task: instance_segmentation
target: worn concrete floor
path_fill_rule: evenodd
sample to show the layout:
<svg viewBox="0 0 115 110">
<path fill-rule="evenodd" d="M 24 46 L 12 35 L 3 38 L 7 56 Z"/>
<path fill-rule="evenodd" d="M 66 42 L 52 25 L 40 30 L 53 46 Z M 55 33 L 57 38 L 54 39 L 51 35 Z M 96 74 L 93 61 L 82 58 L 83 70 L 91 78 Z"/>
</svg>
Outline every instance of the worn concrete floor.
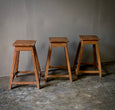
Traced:
<svg viewBox="0 0 115 110">
<path fill-rule="evenodd" d="M 100 79 L 98 75 L 80 75 L 78 80 L 74 80 L 76 79 L 73 71 L 73 77 L 74 81 L 72 83 L 67 79 L 50 79 L 46 84 L 44 81 L 42 76 L 41 81 L 41 89 L 39 90 L 34 86 L 31 85 L 27 86 L 14 86 L 13 90 L 8 90 L 9 77 L 1 77 L 0 80 L 0 110 L 115 110 L 115 64 L 114 62 L 112 63 L 106 63 L 102 65 L 103 69 L 103 77 Z M 29 76 L 19 77 L 18 81 L 19 80 L 31 79 L 35 79 L 34 78 L 33 74 Z M 61 72 L 65 73 L 62 71 L 57 71 L 57 72 L 61 73 Z M 55 74 L 56 71 L 51 71 Z"/>
</svg>

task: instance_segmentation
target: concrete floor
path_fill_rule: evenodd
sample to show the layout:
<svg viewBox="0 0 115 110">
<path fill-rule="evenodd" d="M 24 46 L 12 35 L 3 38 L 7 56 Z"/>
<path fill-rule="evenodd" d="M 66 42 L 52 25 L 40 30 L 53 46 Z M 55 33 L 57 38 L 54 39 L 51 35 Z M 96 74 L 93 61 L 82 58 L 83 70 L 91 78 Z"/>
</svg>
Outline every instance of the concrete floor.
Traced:
<svg viewBox="0 0 115 110">
<path fill-rule="evenodd" d="M 14 86 L 14 88 L 13 89 L 9 91 L 8 88 L 9 81 L 9 77 L 1 77 L 0 80 L 0 110 L 115 110 L 115 62 L 110 62 L 112 63 L 106 63 L 102 64 L 103 70 L 103 77 L 100 79 L 98 75 L 80 75 L 78 80 L 76 80 L 75 76 L 73 71 L 73 77 L 74 81 L 72 83 L 67 79 L 50 79 L 46 84 L 44 81 L 42 76 L 41 80 L 41 89 L 39 90 L 34 86 L 30 85 L 26 86 Z M 18 80 L 22 80 L 29 79 L 33 80 L 35 76 L 31 75 L 29 76 L 19 77 Z M 58 73 L 67 73 L 64 71 L 60 71 L 56 70 L 58 71 L 52 71 L 53 73 L 57 72 Z"/>
</svg>

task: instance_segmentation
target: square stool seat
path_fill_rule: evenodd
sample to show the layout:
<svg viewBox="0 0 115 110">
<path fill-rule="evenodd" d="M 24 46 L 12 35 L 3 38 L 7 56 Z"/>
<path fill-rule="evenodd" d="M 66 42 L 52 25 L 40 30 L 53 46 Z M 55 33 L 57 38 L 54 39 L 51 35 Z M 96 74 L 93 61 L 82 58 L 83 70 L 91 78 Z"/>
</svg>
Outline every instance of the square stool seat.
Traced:
<svg viewBox="0 0 115 110">
<path fill-rule="evenodd" d="M 95 35 L 80 35 L 80 40 L 83 41 L 96 41 L 101 40 Z"/>
<path fill-rule="evenodd" d="M 26 47 L 35 46 L 36 41 L 34 40 L 16 40 L 13 44 L 13 46 L 17 46 L 15 47 L 20 46 L 18 47 L 22 46 L 20 47 Z"/>
<path fill-rule="evenodd" d="M 52 43 L 65 43 L 69 42 L 67 38 L 65 37 L 49 37 L 49 42 Z"/>
</svg>

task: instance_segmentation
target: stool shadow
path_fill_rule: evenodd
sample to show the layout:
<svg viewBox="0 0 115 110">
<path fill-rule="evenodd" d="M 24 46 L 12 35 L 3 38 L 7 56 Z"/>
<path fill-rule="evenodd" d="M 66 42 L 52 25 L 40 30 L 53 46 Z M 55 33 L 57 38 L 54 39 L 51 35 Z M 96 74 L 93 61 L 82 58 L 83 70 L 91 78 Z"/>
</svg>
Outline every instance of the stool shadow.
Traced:
<svg viewBox="0 0 115 110">
<path fill-rule="evenodd" d="M 24 88 L 27 87 L 25 88 L 34 87 L 38 87 L 35 85 L 16 85 L 12 87 L 12 89 L 21 88 L 19 89 Z"/>
<path fill-rule="evenodd" d="M 80 80 L 89 76 L 99 75 L 97 73 L 89 74 L 91 73 L 87 74 L 89 73 L 85 74 L 82 74 L 82 73 L 78 75 L 78 79 L 76 76 L 75 70 L 76 69 L 72 68 L 73 80 L 74 81 Z M 97 68 L 96 69 L 92 66 L 94 65 L 81 65 L 80 68 L 80 70 L 96 70 Z"/>
<path fill-rule="evenodd" d="M 115 66 L 115 61 L 110 61 L 112 62 L 106 62 L 102 63 L 102 64 L 103 77 L 110 75 L 115 73 L 115 68 L 114 70 Z M 112 68 L 112 66 L 113 66 L 113 67 Z M 110 69 L 111 68 L 113 69 Z"/>
<path fill-rule="evenodd" d="M 62 69 L 54 68 L 56 69 L 51 69 L 47 72 L 50 72 L 47 74 L 52 75 L 61 75 L 59 74 L 63 75 L 67 75 L 68 74 L 68 70 L 66 69 Z M 68 78 L 48 78 L 48 81 L 59 80 L 68 80 Z"/>
</svg>

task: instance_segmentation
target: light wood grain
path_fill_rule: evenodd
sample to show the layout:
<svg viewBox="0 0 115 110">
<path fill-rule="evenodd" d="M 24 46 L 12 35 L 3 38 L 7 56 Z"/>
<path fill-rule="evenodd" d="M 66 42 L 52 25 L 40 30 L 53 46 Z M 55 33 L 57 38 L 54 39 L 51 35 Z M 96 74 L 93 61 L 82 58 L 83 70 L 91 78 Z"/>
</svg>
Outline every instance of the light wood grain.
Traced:
<svg viewBox="0 0 115 110">
<path fill-rule="evenodd" d="M 13 60 L 11 73 L 9 85 L 9 89 L 11 89 L 12 84 L 37 84 L 37 88 L 40 89 L 40 76 L 41 72 L 40 67 L 37 56 L 37 54 L 35 46 L 36 41 L 32 40 L 16 40 L 13 44 L 14 47 L 15 45 L 14 55 Z M 18 70 L 19 62 L 19 55 L 20 51 L 31 51 L 33 60 L 34 67 L 34 71 L 20 71 Z M 15 76 L 20 73 L 35 73 L 36 82 L 20 82 L 22 81 L 18 82 L 13 82 L 13 79 L 17 77 Z"/>
<path fill-rule="evenodd" d="M 61 42 L 65 43 L 69 42 L 67 38 L 68 37 L 49 37 L 49 42 L 52 43 L 63 43 Z"/>
<path fill-rule="evenodd" d="M 65 47 L 65 52 L 67 64 L 69 75 L 70 82 L 72 82 L 72 76 L 70 64 L 68 52 L 67 45 L 67 43 Z"/>
<path fill-rule="evenodd" d="M 29 74 L 34 73 L 36 72 L 33 71 L 18 71 L 18 73 L 28 73 L 26 74 L 31 73 Z"/>
<path fill-rule="evenodd" d="M 31 54 L 32 52 L 33 63 L 34 67 L 35 75 L 37 86 L 38 89 L 40 89 L 40 82 L 39 78 L 40 80 L 38 73 L 37 66 L 37 62 L 36 61 L 34 48 L 30 47 L 32 48 Z"/>
<path fill-rule="evenodd" d="M 50 78 L 61 77 L 69 77 L 71 83 L 72 81 L 72 77 L 70 65 L 69 57 L 68 53 L 67 46 L 68 39 L 65 37 L 50 37 L 49 40 L 50 44 L 48 53 L 46 65 L 45 76 L 45 81 L 47 81 L 47 77 L 48 78 L 52 77 Z M 53 46 L 54 47 L 64 47 L 65 48 L 65 52 L 67 64 L 67 66 L 49 66 L 50 62 L 50 59 Z M 51 68 L 63 68 L 68 69 L 68 71 L 69 75 L 48 75 L 48 69 Z"/>
<path fill-rule="evenodd" d="M 69 78 L 69 75 L 49 75 L 46 77 L 51 78 L 65 78 L 63 77 L 67 78 L 65 77 Z"/>
<path fill-rule="evenodd" d="M 21 85 L 30 84 L 38 84 L 35 82 L 12 82 L 12 84 L 17 84 Z"/>
<path fill-rule="evenodd" d="M 80 54 L 78 60 L 78 62 L 76 70 L 76 73 L 77 79 L 78 77 L 80 66 L 81 61 L 83 52 L 84 44 L 85 43 L 81 42 L 81 47 Z"/>
<path fill-rule="evenodd" d="M 101 65 L 100 56 L 98 42 L 96 45 L 96 50 L 97 56 L 98 66 L 100 78 L 102 77 L 102 72 Z"/>
<path fill-rule="evenodd" d="M 13 46 L 18 46 L 18 47 L 22 46 L 22 47 L 35 46 L 36 41 L 34 40 L 16 40 L 13 44 Z"/>
<path fill-rule="evenodd" d="M 96 41 L 101 40 L 95 35 L 80 35 L 79 38 L 80 36 L 80 40 L 87 41 Z"/>
<path fill-rule="evenodd" d="M 37 65 L 38 70 L 39 78 L 41 78 L 41 70 L 38 58 L 37 52 L 35 47 L 34 46 L 35 56 L 35 57 Z"/>
<path fill-rule="evenodd" d="M 57 43 L 51 43 L 51 46 L 54 47 L 65 47 L 66 45 L 66 43 L 59 43 L 55 42 Z"/>
<path fill-rule="evenodd" d="M 84 71 L 80 70 L 79 73 L 99 73 L 99 71 L 93 70 L 95 71 L 92 70 L 88 70 L 90 71 L 86 70 L 82 70 Z"/>
<path fill-rule="evenodd" d="M 98 73 L 101 78 L 102 76 L 101 64 L 99 51 L 98 42 L 99 38 L 95 35 L 80 35 L 79 38 L 80 36 L 80 41 L 78 47 L 76 55 L 74 62 L 74 66 L 73 66 L 75 69 L 77 78 L 78 78 L 78 74 L 81 73 Z M 91 45 L 93 45 L 93 50 L 94 62 L 92 63 L 84 63 L 86 62 L 82 63 L 81 61 L 84 47 L 84 45 L 88 45 L 86 44 Z M 80 64 L 91 64 L 92 65 L 93 64 L 96 69 L 97 67 L 97 61 L 98 63 L 98 70 L 87 70 L 89 71 L 85 70 L 80 70 Z M 77 67 L 76 65 L 77 62 Z M 78 63 L 77 61 L 78 59 Z"/>
<path fill-rule="evenodd" d="M 48 71 L 50 62 L 51 54 L 52 50 L 52 46 L 50 44 L 49 49 L 47 59 L 46 65 L 45 76 L 45 82 L 47 82 Z"/>
<path fill-rule="evenodd" d="M 15 77 L 17 77 L 18 71 L 19 61 L 19 57 L 20 51 L 16 51 L 16 62 L 15 73 Z"/>
</svg>

